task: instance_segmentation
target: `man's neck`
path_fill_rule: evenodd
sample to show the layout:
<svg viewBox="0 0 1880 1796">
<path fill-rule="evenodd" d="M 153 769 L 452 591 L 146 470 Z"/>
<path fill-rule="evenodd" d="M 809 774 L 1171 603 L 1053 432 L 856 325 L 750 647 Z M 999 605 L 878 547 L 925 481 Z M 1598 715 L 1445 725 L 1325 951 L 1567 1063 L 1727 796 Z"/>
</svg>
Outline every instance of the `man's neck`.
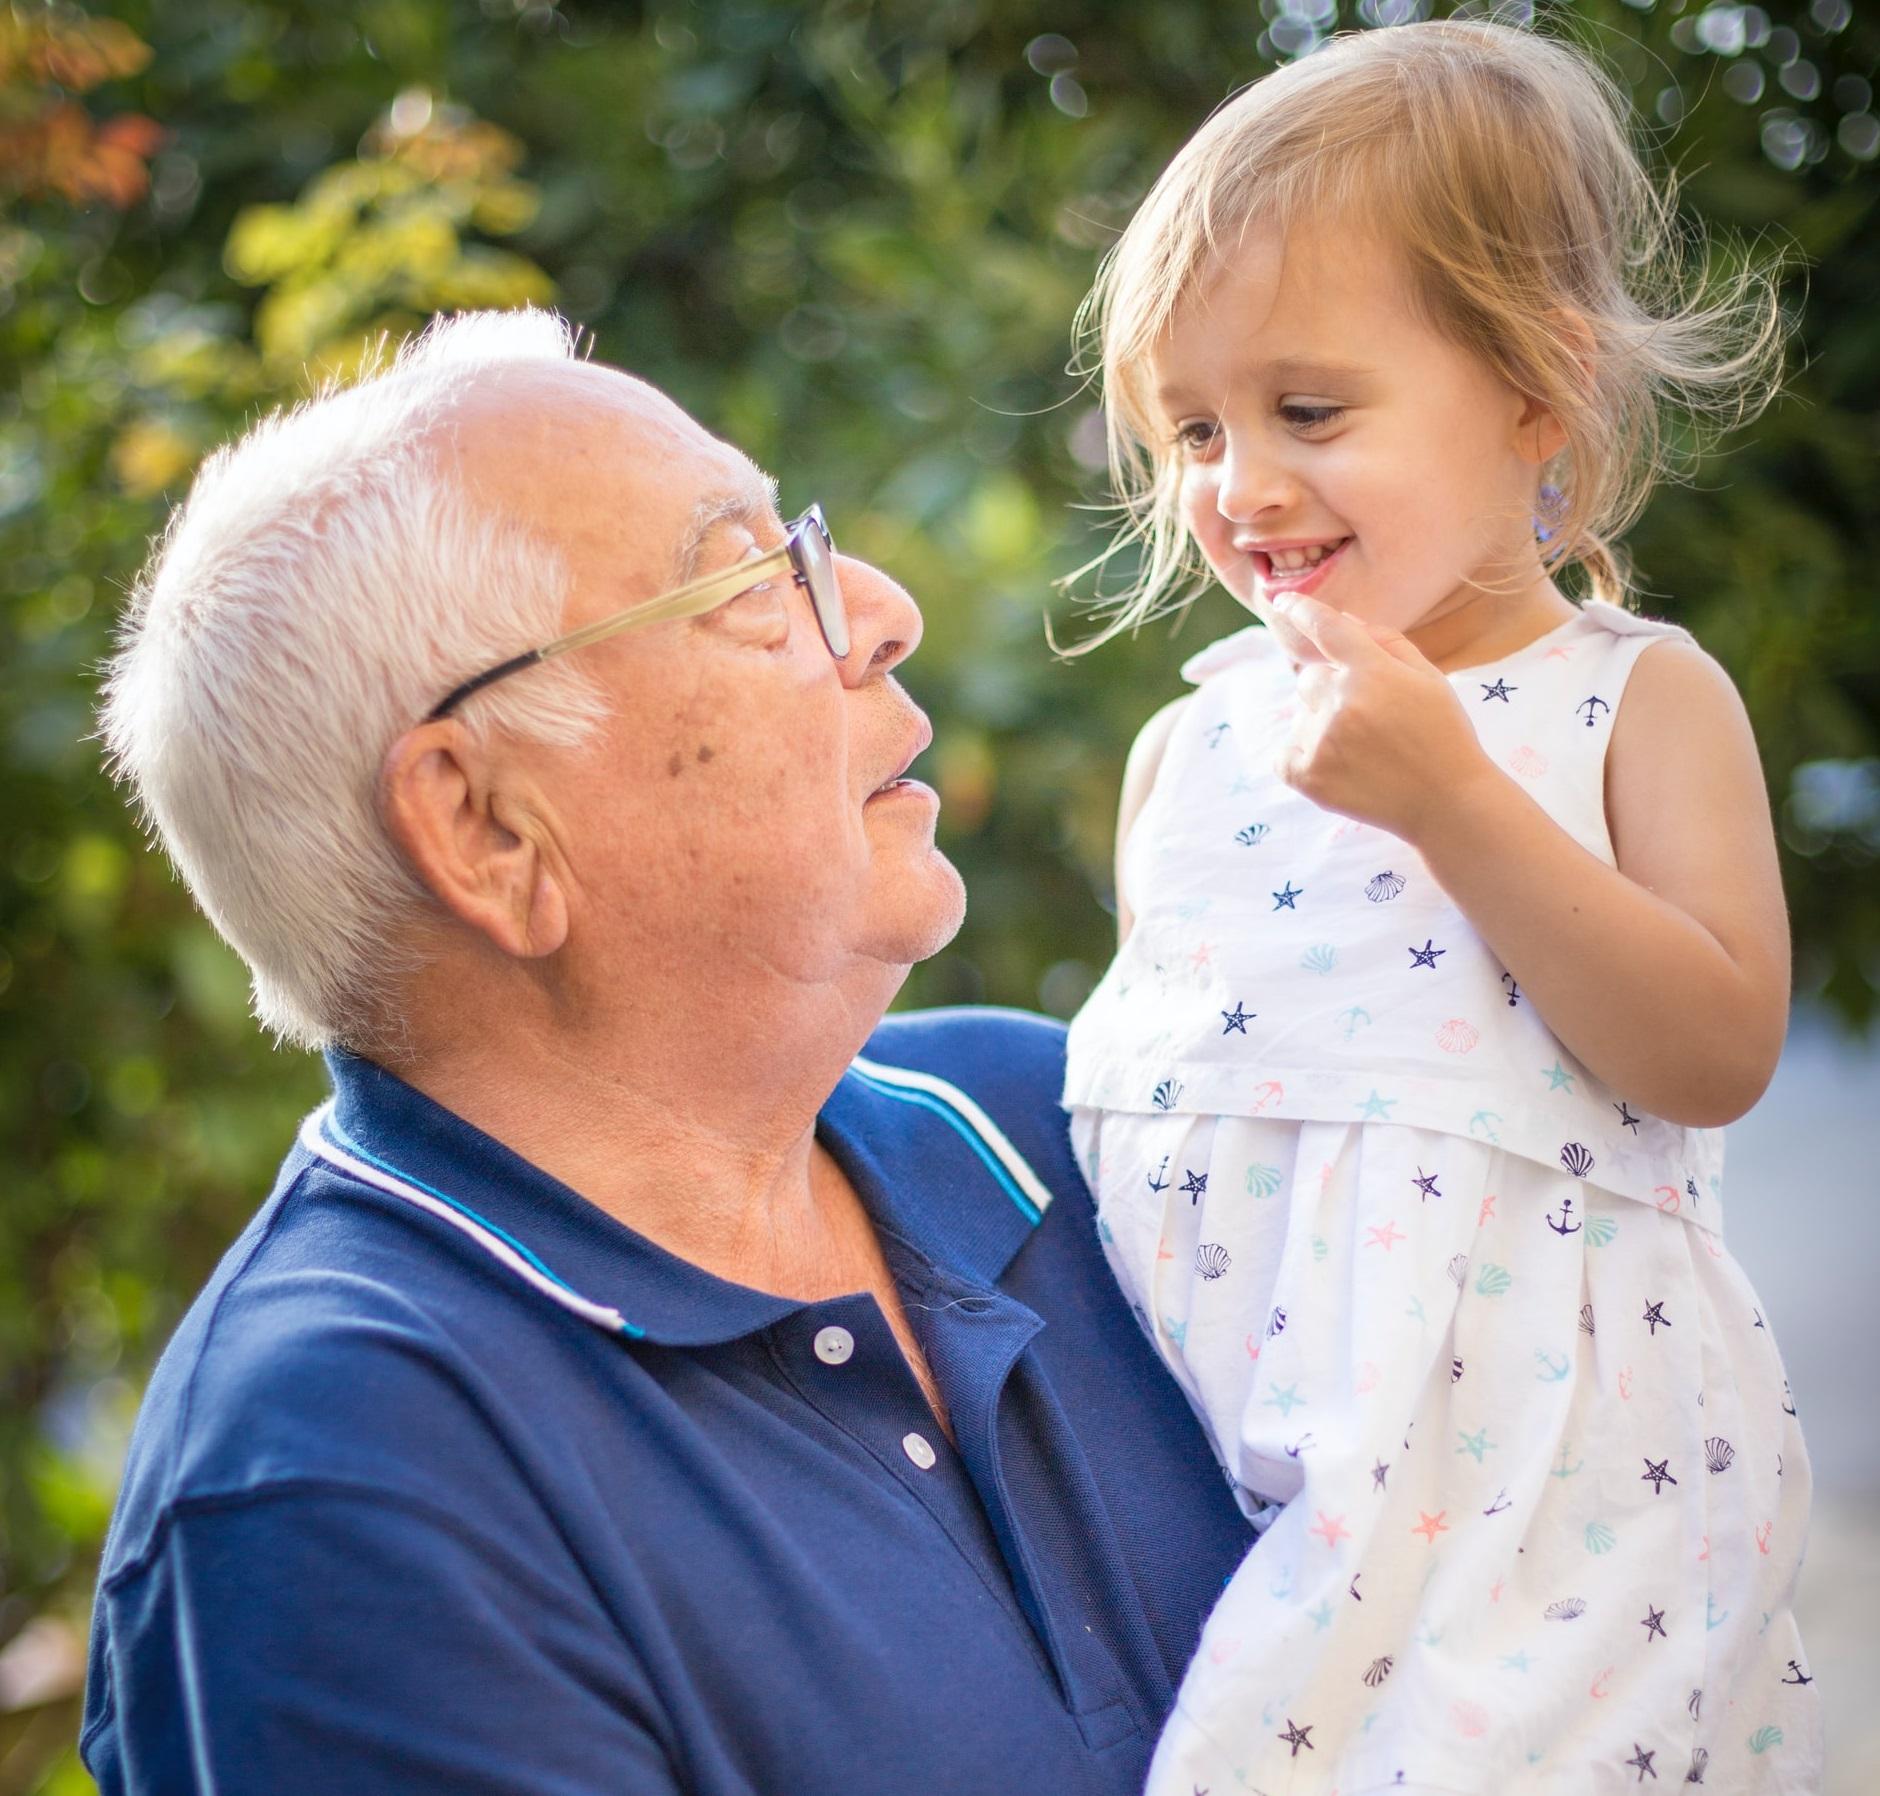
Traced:
<svg viewBox="0 0 1880 1796">
<path fill-rule="evenodd" d="M 780 1005 L 777 992 L 715 997 L 710 1007 L 688 1001 L 684 1020 L 665 1027 L 658 1002 L 571 1030 L 565 1016 L 533 1016 L 529 1006 L 454 1006 L 431 1027 L 415 1030 L 412 1051 L 393 1068 L 401 1078 L 668 1251 L 730 1281 L 805 1299 L 863 1287 L 856 1240 L 859 1200 L 813 1139 L 817 1114 L 900 982 L 884 979 L 885 991 L 858 999 L 825 987 L 808 1001 L 798 991 Z M 709 1030 L 696 1019 L 713 1015 L 775 1015 L 771 1028 Z"/>
</svg>

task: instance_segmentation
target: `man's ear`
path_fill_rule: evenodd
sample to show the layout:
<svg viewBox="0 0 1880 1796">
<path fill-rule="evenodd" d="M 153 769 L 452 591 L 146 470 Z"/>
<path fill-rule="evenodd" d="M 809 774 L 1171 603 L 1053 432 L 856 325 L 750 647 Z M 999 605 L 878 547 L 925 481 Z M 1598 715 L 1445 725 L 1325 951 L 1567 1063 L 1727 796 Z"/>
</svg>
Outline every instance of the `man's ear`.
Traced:
<svg viewBox="0 0 1880 1796">
<path fill-rule="evenodd" d="M 515 781 L 504 757 L 476 739 L 458 720 L 446 718 L 418 725 L 401 736 L 388 751 L 380 771 L 380 804 L 386 828 L 419 880 L 444 910 L 510 956 L 529 959 L 553 953 L 565 943 L 568 930 L 568 900 L 550 854 L 548 820 L 533 802 L 533 785 Z"/>
<path fill-rule="evenodd" d="M 1553 405 L 1533 395 L 1523 395 L 1522 407 L 1517 419 L 1517 446 L 1524 459 L 1543 467 L 1567 445 L 1567 434 Z M 1549 314 L 1549 322 L 1556 335 L 1571 352 L 1577 398 L 1589 399 L 1594 391 L 1596 343 L 1594 333 L 1582 314 L 1569 308 L 1554 308 Z"/>
</svg>

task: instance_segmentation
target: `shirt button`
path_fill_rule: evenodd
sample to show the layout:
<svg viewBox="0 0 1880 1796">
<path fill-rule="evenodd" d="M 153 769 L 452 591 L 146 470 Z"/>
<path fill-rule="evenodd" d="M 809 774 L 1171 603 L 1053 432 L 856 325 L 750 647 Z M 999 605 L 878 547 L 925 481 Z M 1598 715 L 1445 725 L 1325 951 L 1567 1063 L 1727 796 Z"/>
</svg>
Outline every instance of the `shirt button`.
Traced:
<svg viewBox="0 0 1880 1796">
<path fill-rule="evenodd" d="M 918 1432 L 910 1432 L 904 1436 L 901 1444 L 909 1460 L 922 1470 L 932 1469 L 936 1462 L 936 1453 L 930 1443 Z"/>
<path fill-rule="evenodd" d="M 838 1326 L 828 1326 L 819 1330 L 814 1338 L 814 1350 L 818 1358 L 826 1364 L 839 1365 L 848 1361 L 854 1350 L 854 1339 L 849 1330 Z"/>
</svg>

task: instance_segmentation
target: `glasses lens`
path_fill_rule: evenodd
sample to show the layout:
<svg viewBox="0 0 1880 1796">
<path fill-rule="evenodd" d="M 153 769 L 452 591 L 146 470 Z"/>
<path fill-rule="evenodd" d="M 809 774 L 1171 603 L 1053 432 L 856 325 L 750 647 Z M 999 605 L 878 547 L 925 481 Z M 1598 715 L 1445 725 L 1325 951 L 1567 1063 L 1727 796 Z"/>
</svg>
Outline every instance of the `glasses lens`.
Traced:
<svg viewBox="0 0 1880 1796">
<path fill-rule="evenodd" d="M 794 538 L 800 566 L 821 628 L 832 654 L 839 659 L 847 655 L 850 645 L 848 623 L 834 565 L 832 540 L 819 508 L 814 508 L 805 517 Z"/>
</svg>

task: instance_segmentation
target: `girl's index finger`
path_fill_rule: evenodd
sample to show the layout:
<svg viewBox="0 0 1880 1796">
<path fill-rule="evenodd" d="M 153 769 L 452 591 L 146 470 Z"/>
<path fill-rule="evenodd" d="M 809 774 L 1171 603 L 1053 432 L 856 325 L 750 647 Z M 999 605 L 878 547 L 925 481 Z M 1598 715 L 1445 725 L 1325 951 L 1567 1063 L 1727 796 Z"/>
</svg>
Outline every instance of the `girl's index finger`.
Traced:
<svg viewBox="0 0 1880 1796">
<path fill-rule="evenodd" d="M 1327 660 L 1346 666 L 1356 666 L 1389 652 L 1375 641 L 1363 624 L 1317 599 L 1298 594 L 1282 594 L 1273 601 L 1275 611 L 1287 624 L 1314 645 Z"/>
</svg>

